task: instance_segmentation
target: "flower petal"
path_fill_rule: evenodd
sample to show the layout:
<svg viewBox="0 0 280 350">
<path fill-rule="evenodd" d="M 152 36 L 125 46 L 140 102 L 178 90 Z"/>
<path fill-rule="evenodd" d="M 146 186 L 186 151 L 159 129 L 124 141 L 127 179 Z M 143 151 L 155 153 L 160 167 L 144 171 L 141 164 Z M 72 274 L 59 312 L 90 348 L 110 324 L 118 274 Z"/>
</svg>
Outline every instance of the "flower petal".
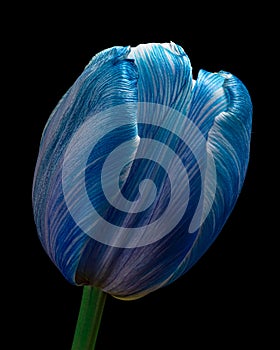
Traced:
<svg viewBox="0 0 280 350">
<path fill-rule="evenodd" d="M 223 85 L 224 93 L 227 99 L 227 105 L 224 111 L 219 110 L 215 105 L 225 105 L 211 101 L 211 108 L 206 100 L 207 94 L 204 93 L 200 98 L 204 100 L 201 106 L 208 106 L 208 110 L 214 111 L 218 109 L 219 113 L 207 114 L 207 122 L 201 112 L 204 108 L 200 110 L 198 121 L 202 124 L 211 121 L 212 125 L 208 132 L 207 139 L 207 153 L 214 158 L 216 170 L 215 179 L 215 196 L 211 208 L 207 217 L 201 227 L 195 243 L 192 249 L 188 252 L 176 271 L 166 283 L 168 284 L 172 282 L 191 268 L 205 252 L 217 237 L 234 207 L 244 182 L 249 160 L 251 132 L 252 124 L 252 103 L 248 91 L 242 82 L 236 77 L 229 73 L 221 71 L 218 75 L 224 80 Z M 213 188 L 213 179 L 208 175 L 205 184 L 205 194 L 211 192 Z M 224 98 L 218 97 L 217 100 L 221 101 Z M 204 199 L 207 203 L 207 194 Z"/>
<path fill-rule="evenodd" d="M 192 85 L 192 70 L 189 58 L 180 46 L 170 42 L 171 43 L 159 44 L 155 43 L 139 45 L 131 50 L 129 57 L 133 58 L 139 72 L 138 86 L 139 102 L 149 102 L 171 107 L 184 113 L 191 95 Z"/>
<path fill-rule="evenodd" d="M 49 119 L 42 136 L 34 177 L 33 188 L 33 200 L 34 216 L 40 240 L 47 253 L 62 273 L 71 283 L 75 283 L 75 275 L 78 262 L 85 243 L 90 237 L 83 232 L 70 214 L 65 201 L 62 182 L 68 183 L 69 179 L 62 178 L 62 171 L 65 160 L 65 154 L 72 138 L 80 127 L 85 124 L 88 119 L 99 112 L 106 110 L 110 107 L 120 105 L 137 101 L 137 74 L 134 63 L 126 58 L 129 52 L 129 47 L 115 47 L 103 51 L 95 56 L 88 64 L 83 72 L 59 102 Z M 132 134 L 136 135 L 136 110 L 128 104 L 128 108 L 123 107 L 122 111 L 130 124 Z M 80 184 L 76 181 L 75 186 L 68 194 L 72 206 L 77 206 L 77 201 L 84 201 L 78 193 Z M 98 132 L 102 131 L 102 127 L 108 123 L 108 119 L 96 120 L 96 137 L 99 137 Z M 70 178 L 78 175 L 78 165 L 67 169 Z M 89 142 L 88 137 L 81 139 L 77 145 L 77 149 L 82 149 Z M 108 147 L 103 144 L 100 149 Z M 79 203 L 83 210 L 83 202 Z"/>
</svg>

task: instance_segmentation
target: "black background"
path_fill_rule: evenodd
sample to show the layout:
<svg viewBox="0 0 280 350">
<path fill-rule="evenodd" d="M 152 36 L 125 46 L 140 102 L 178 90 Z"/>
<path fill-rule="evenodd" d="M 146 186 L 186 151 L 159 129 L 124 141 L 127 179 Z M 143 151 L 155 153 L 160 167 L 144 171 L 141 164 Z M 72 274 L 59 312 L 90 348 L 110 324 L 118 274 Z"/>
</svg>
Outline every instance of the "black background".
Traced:
<svg viewBox="0 0 280 350">
<path fill-rule="evenodd" d="M 259 330 L 266 322 L 262 314 L 265 306 L 259 291 L 264 281 L 260 251 L 261 237 L 257 230 L 258 187 L 257 182 L 257 121 L 261 114 L 261 89 L 257 71 L 265 51 L 265 39 L 259 26 L 259 17 L 245 10 L 242 6 L 212 7 L 198 6 L 194 8 L 168 5 L 152 11 L 148 5 L 110 5 L 106 3 L 100 10 L 93 5 L 68 3 L 65 9 L 42 4 L 16 10 L 20 20 L 13 20 L 16 34 L 11 41 L 12 50 L 11 84 L 17 92 L 17 102 L 12 108 L 14 116 L 12 120 L 18 127 L 21 145 L 17 152 L 17 160 L 23 163 L 20 173 L 20 185 L 15 187 L 17 197 L 17 215 L 12 218 L 11 245 L 13 253 L 9 259 L 13 266 L 4 287 L 11 299 L 3 300 L 9 315 L 6 320 L 9 330 L 7 349 L 23 348 L 36 349 L 69 350 L 71 346 L 81 299 L 82 289 L 71 285 L 66 281 L 44 252 L 38 239 L 32 213 L 31 194 L 33 175 L 42 130 L 50 114 L 58 101 L 80 74 L 93 55 L 106 48 L 117 45 L 125 46 L 151 42 L 174 42 L 182 46 L 191 59 L 195 79 L 200 68 L 213 72 L 225 69 L 240 78 L 249 90 L 253 104 L 253 123 L 250 161 L 244 185 L 236 206 L 218 238 L 207 252 L 189 272 L 171 285 L 161 289 L 137 301 L 120 301 L 108 296 L 105 307 L 97 343 L 96 350 L 125 349 L 188 349 L 210 347 L 225 349 L 260 343 L 263 335 Z"/>
</svg>

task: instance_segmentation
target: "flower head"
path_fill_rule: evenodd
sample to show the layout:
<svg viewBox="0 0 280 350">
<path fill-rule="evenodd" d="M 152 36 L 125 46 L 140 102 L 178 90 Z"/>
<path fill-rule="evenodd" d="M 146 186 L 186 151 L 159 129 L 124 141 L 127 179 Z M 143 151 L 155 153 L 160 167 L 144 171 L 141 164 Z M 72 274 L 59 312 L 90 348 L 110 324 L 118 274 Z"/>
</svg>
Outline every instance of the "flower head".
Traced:
<svg viewBox="0 0 280 350">
<path fill-rule="evenodd" d="M 61 99 L 48 120 L 42 136 L 34 175 L 33 192 L 34 216 L 40 240 L 47 254 L 70 283 L 78 285 L 92 285 L 118 298 L 125 299 L 138 298 L 171 283 L 189 270 L 207 250 L 221 231 L 235 205 L 244 181 L 249 159 L 252 113 L 252 103 L 247 89 L 237 77 L 225 71 L 212 73 L 200 69 L 196 82 L 192 76 L 192 70 L 189 58 L 181 47 L 172 42 L 161 44 L 156 43 L 142 44 L 134 48 L 117 46 L 102 51 L 93 57 L 82 73 Z"/>
</svg>

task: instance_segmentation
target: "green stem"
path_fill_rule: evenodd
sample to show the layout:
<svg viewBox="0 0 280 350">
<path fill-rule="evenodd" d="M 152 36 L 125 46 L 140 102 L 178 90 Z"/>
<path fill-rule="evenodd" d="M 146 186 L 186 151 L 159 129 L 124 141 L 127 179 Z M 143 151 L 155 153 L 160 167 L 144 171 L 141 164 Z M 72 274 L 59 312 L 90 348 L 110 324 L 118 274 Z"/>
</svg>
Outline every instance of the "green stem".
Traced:
<svg viewBox="0 0 280 350">
<path fill-rule="evenodd" d="M 71 350 L 94 350 L 96 342 L 100 324 L 102 316 L 107 294 L 101 290 L 97 288 L 88 286 L 84 286 L 80 308 Z"/>
</svg>

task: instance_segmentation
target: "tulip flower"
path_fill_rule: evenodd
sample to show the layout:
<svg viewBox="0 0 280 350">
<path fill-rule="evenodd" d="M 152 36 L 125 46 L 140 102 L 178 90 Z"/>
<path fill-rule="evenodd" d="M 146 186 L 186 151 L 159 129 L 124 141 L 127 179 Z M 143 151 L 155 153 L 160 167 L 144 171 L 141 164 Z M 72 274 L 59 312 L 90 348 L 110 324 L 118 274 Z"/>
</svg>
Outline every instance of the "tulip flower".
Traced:
<svg viewBox="0 0 280 350">
<path fill-rule="evenodd" d="M 171 42 L 162 44 L 154 43 L 123 47 L 117 46 L 102 51 L 94 56 L 54 109 L 43 131 L 35 169 L 32 193 L 34 216 L 39 238 L 45 251 L 67 281 L 84 289 L 74 345 L 81 341 L 81 333 L 86 339 L 83 329 L 93 322 L 93 327 L 98 328 L 106 295 L 125 300 L 137 299 L 172 283 L 187 272 L 209 248 L 221 231 L 235 205 L 243 185 L 249 161 L 252 118 L 252 105 L 249 93 L 243 83 L 234 75 L 226 71 L 212 72 L 200 70 L 196 80 L 193 79 L 190 59 L 181 46 Z M 95 316 L 92 308 L 89 303 L 95 303 Z"/>
</svg>

